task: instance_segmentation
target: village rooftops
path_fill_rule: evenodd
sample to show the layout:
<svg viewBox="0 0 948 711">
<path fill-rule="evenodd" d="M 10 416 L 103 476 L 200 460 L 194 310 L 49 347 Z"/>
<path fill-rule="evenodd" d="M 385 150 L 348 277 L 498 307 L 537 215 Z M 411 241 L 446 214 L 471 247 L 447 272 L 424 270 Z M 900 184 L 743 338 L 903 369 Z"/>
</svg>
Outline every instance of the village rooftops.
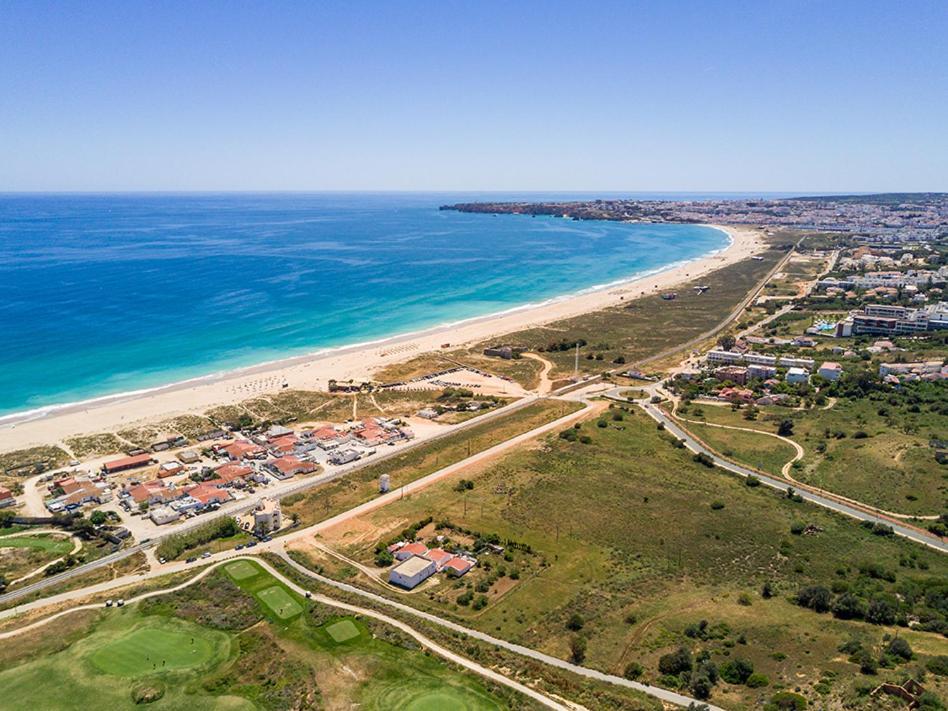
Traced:
<svg viewBox="0 0 948 711">
<path fill-rule="evenodd" d="M 399 560 L 405 560 L 413 556 L 423 556 L 428 553 L 428 548 L 423 543 L 417 542 L 405 544 L 395 552 L 395 558 Z"/>
</svg>

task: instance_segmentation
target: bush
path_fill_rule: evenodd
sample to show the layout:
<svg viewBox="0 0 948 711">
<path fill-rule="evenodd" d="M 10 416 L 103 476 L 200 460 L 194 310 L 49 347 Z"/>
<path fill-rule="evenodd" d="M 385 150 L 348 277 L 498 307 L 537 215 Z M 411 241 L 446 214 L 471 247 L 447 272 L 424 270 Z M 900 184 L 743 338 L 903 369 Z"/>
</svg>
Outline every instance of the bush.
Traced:
<svg viewBox="0 0 948 711">
<path fill-rule="evenodd" d="M 720 671 L 721 678 L 725 681 L 732 684 L 745 684 L 754 672 L 754 668 L 752 663 L 746 660 L 740 659 L 734 659 L 723 665 Z"/>
<path fill-rule="evenodd" d="M 377 553 L 375 557 L 375 565 L 378 567 L 387 567 L 394 562 L 394 556 L 387 549 L 383 549 Z"/>
<path fill-rule="evenodd" d="M 745 479 L 745 485 L 752 488 L 760 486 L 761 481 L 757 477 L 752 475 L 748 475 Z"/>
<path fill-rule="evenodd" d="M 661 656 L 659 662 L 659 670 L 662 674 L 677 675 L 684 671 L 691 671 L 693 664 L 692 655 L 688 648 L 681 646 L 674 652 Z"/>
<path fill-rule="evenodd" d="M 752 599 L 750 595 L 746 592 L 741 592 L 738 596 L 737 600 L 739 605 L 746 606 L 752 606 Z"/>
<path fill-rule="evenodd" d="M 485 595 L 479 595 L 474 601 L 472 607 L 475 610 L 480 610 L 487 606 L 488 600 Z"/>
<path fill-rule="evenodd" d="M 714 461 L 707 453 L 701 452 L 694 455 L 693 460 L 698 463 L 710 468 L 714 468 Z"/>
<path fill-rule="evenodd" d="M 713 510 L 720 510 L 724 508 L 725 508 L 725 504 L 723 502 L 719 501 L 715 501 L 710 504 L 710 508 Z"/>
<path fill-rule="evenodd" d="M 901 660 L 908 661 L 913 658 L 913 651 L 909 643 L 903 638 L 897 637 L 892 639 L 886 649 L 886 653 Z"/>
<path fill-rule="evenodd" d="M 798 605 L 812 609 L 818 612 L 826 612 L 830 610 L 832 599 L 832 594 L 827 588 L 820 586 L 810 586 L 801 589 L 796 596 L 796 601 Z"/>
<path fill-rule="evenodd" d="M 587 643 L 583 637 L 575 636 L 570 640 L 570 659 L 575 664 L 581 664 L 585 660 Z"/>
<path fill-rule="evenodd" d="M 584 625 L 584 620 L 582 616 L 577 613 L 571 615 L 566 624 L 566 628 L 572 631 L 578 631 L 582 629 Z"/>
<path fill-rule="evenodd" d="M 929 660 L 926 664 L 927 671 L 939 676 L 948 676 L 948 655 L 939 655 Z"/>
<path fill-rule="evenodd" d="M 791 534 L 796 535 L 800 535 L 804 532 L 806 525 L 802 522 L 796 521 L 791 524 L 790 530 Z"/>
<path fill-rule="evenodd" d="M 750 688 L 759 688 L 769 686 L 769 680 L 767 676 L 761 673 L 754 672 L 747 678 L 746 685 Z"/>
<path fill-rule="evenodd" d="M 893 604 L 886 599 L 877 597 L 872 599 L 869 604 L 865 617 L 866 621 L 874 624 L 887 625 L 894 624 L 896 617 L 896 610 Z"/>
<path fill-rule="evenodd" d="M 804 711 L 807 706 L 807 702 L 804 696 L 788 691 L 781 691 L 772 696 L 770 702 L 764 706 L 764 711 Z"/>
<path fill-rule="evenodd" d="M 788 437 L 793 434 L 794 422 L 790 419 L 782 419 L 778 426 L 777 434 L 781 436 Z"/>
<path fill-rule="evenodd" d="M 845 593 L 838 598 L 834 603 L 832 607 L 832 612 L 834 616 L 840 619 L 862 619 L 866 616 L 867 606 L 865 600 L 851 593 Z"/>
<path fill-rule="evenodd" d="M 641 677 L 641 676 L 644 671 L 643 667 L 637 662 L 632 662 L 626 666 L 623 673 L 624 677 L 630 680 L 635 680 Z"/>
</svg>

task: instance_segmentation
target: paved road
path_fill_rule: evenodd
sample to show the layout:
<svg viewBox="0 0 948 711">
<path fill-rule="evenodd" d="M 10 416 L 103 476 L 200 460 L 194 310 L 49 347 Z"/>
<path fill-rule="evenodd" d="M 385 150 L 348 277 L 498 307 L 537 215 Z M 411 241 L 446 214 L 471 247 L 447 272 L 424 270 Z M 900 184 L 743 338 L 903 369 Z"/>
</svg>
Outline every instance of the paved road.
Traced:
<svg viewBox="0 0 948 711">
<path fill-rule="evenodd" d="M 637 690 L 671 704 L 686 707 L 693 703 L 704 703 L 678 693 L 574 664 L 558 658 L 459 624 L 354 586 L 324 577 L 312 571 L 293 560 L 284 550 L 275 551 L 286 563 L 299 572 L 325 585 L 368 599 L 377 604 L 386 606 L 434 624 L 542 663 L 562 669 L 593 680 Z M 711 711 L 724 711 L 717 707 L 709 704 Z"/>
<path fill-rule="evenodd" d="M 944 553 L 948 553 L 948 544 L 944 539 L 886 516 L 844 502 L 799 486 L 794 491 L 805 500 L 861 521 L 869 521 L 890 526 L 896 534 Z M 667 431 L 685 442 L 686 447 L 696 453 L 704 453 L 712 459 L 715 465 L 744 477 L 753 476 L 760 480 L 762 484 L 778 490 L 785 491 L 789 485 L 787 481 L 747 468 L 724 459 L 707 448 L 679 426 L 658 407 L 646 401 L 631 401 L 621 396 L 621 390 L 628 388 L 616 388 L 607 393 L 608 397 L 639 405 L 655 420 L 664 424 Z"/>
</svg>

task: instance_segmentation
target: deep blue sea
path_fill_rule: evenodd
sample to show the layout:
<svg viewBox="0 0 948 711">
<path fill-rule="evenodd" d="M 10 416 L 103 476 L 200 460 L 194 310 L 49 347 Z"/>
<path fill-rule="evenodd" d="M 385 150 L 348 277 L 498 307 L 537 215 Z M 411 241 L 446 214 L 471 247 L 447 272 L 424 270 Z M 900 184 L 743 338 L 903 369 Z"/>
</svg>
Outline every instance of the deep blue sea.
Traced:
<svg viewBox="0 0 948 711">
<path fill-rule="evenodd" d="M 463 214 L 437 210 L 440 204 L 465 200 L 565 198 L 570 195 L 384 194 L 282 194 L 0 195 L 0 415 L 159 385 L 326 348 L 362 342 L 501 311 L 617 281 L 721 249 L 728 239 L 716 229 L 686 225 L 632 225 L 536 217 Z"/>
</svg>

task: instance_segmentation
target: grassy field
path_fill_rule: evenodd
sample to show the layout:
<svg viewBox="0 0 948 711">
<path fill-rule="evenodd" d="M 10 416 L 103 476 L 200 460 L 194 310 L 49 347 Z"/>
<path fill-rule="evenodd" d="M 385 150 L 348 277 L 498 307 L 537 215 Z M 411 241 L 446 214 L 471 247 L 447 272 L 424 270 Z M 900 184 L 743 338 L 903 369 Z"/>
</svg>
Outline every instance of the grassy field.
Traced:
<svg viewBox="0 0 948 711">
<path fill-rule="evenodd" d="M 555 400 L 542 400 L 527 406 L 520 410 L 417 447 L 383 462 L 356 471 L 336 481 L 302 494 L 293 495 L 282 500 L 284 516 L 298 514 L 302 526 L 312 524 L 352 507 L 377 495 L 377 482 L 380 474 L 389 473 L 393 488 L 404 485 L 471 455 L 578 409 L 580 404 Z"/>
<path fill-rule="evenodd" d="M 685 427 L 696 437 L 702 441 L 709 447 L 725 457 L 744 464 L 763 472 L 780 475 L 784 465 L 795 456 L 796 450 L 789 444 L 773 437 L 755 433 L 731 430 L 686 422 Z M 733 426 L 742 427 L 746 424 L 735 424 Z"/>
<path fill-rule="evenodd" d="M 360 708 L 463 709 L 479 711 L 535 707 L 503 689 L 487 688 L 478 677 L 463 673 L 420 651 L 415 643 L 389 627 L 348 616 L 340 617 L 330 609 L 298 597 L 253 563 L 242 561 L 228 565 L 225 573 L 215 573 L 194 586 L 126 608 L 72 615 L 0 648 L 0 706 L 11 709 L 133 709 L 145 702 L 152 709 L 217 709 Z M 277 615 L 266 600 L 286 596 L 300 611 L 291 619 Z"/>
<path fill-rule="evenodd" d="M 759 708 L 776 690 L 798 688 L 814 703 L 831 707 L 872 708 L 873 701 L 862 696 L 864 687 L 920 669 L 934 655 L 948 653 L 948 643 L 940 635 L 837 618 L 798 606 L 793 600 L 801 588 L 815 585 L 911 599 L 909 590 L 932 589 L 948 577 L 948 563 L 936 553 L 895 538 L 876 535 L 856 523 L 695 463 L 689 453 L 673 446 L 644 414 L 625 415 L 622 421 L 609 420 L 604 428 L 588 422 L 581 429 L 590 443 L 551 438 L 545 447 L 510 455 L 474 476 L 475 488 L 459 493 L 452 478 L 351 523 L 347 531 L 372 531 L 378 535 L 326 540 L 354 559 L 371 560 L 377 542 L 428 516 L 453 526 L 519 542 L 501 555 L 483 554 L 478 567 L 491 573 L 438 584 L 424 593 L 397 598 L 512 640 L 569 659 L 579 638 L 585 663 L 617 674 L 641 664 L 641 679 L 667 686 L 679 683 L 660 674 L 658 659 L 683 644 L 695 654 L 704 653 L 720 668 L 736 657 L 750 661 L 757 672 L 767 677 L 766 688 L 719 682 L 711 699 L 731 708 Z M 909 640 L 917 656 L 913 663 L 865 677 L 837 648 L 852 637 L 875 649 L 895 633 Z M 467 589 L 488 599 L 482 610 L 457 603 L 459 595 Z M 945 681 L 929 674 L 927 683 L 944 694 Z M 809 525 L 811 533 L 796 536 L 797 524 Z"/>
<path fill-rule="evenodd" d="M 581 339 L 588 344 L 581 349 L 580 370 L 594 374 L 617 366 L 613 361 L 621 357 L 629 364 L 690 340 L 721 322 L 785 253 L 779 249 L 764 252 L 762 261 L 746 260 L 719 270 L 677 289 L 678 299 L 667 301 L 654 294 L 632 299 L 625 306 L 606 309 L 541 327 L 511 334 L 503 340 L 509 344 L 522 346 L 532 350 L 545 349 L 544 356 L 556 363 L 551 378 L 562 377 L 573 373 L 574 353 L 571 347 L 559 348 L 559 344 L 571 344 Z M 699 296 L 692 287 L 699 284 L 711 286 L 710 290 Z"/>
<path fill-rule="evenodd" d="M 69 553 L 73 547 L 72 539 L 65 536 L 43 535 L 30 536 L 0 537 L 0 574 L 9 582 L 27 574 L 48 563 Z"/>
<path fill-rule="evenodd" d="M 690 407 L 687 418 L 776 432 L 779 421 L 790 418 L 794 425 L 790 437 L 805 449 L 801 467 L 792 470 L 792 476 L 800 481 L 859 500 L 869 505 L 900 513 L 924 515 L 940 513 L 948 508 L 948 468 L 936 462 L 934 451 L 929 445 L 931 438 L 945 438 L 943 415 L 920 406 L 915 413 L 912 403 L 895 400 L 895 405 L 882 395 L 870 398 L 842 398 L 832 408 L 797 411 L 779 407 L 762 408 L 755 422 L 744 419 L 742 411 L 710 406 L 700 407 L 701 417 L 694 416 L 695 406 Z M 736 461 L 756 466 L 758 447 L 765 448 L 776 439 L 763 437 L 755 445 L 752 434 L 746 437 L 746 445 L 731 447 Z M 688 424 L 700 436 L 709 435 L 708 443 L 714 446 L 714 435 L 705 428 Z"/>
</svg>

